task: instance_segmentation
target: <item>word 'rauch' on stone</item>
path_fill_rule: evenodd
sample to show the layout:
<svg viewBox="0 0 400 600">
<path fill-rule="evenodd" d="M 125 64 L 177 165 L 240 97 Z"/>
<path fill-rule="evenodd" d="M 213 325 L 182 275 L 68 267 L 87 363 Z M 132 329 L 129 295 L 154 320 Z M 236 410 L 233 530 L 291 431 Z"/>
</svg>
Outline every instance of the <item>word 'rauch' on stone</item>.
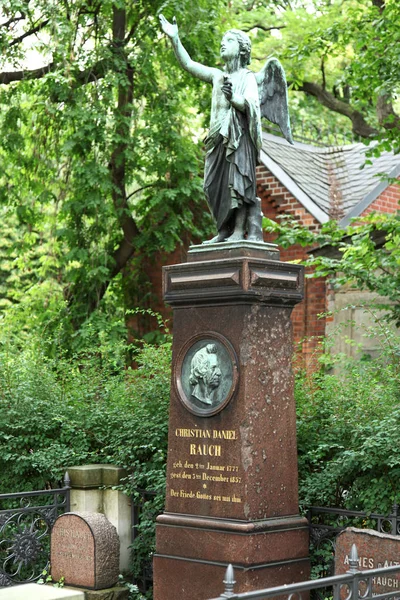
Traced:
<svg viewBox="0 0 400 600">
<path fill-rule="evenodd" d="M 215 457 L 221 456 L 221 445 L 195 444 L 190 444 L 190 455 L 210 456 Z"/>
</svg>

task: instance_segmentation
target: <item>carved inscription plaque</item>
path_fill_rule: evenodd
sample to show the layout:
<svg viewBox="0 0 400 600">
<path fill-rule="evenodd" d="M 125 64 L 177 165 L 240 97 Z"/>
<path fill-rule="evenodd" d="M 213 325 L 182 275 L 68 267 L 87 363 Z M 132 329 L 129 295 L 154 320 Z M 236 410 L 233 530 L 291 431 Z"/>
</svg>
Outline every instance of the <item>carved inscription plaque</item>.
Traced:
<svg viewBox="0 0 400 600">
<path fill-rule="evenodd" d="M 61 577 L 65 577 L 65 584 L 92 589 L 104 589 L 112 586 L 117 582 L 119 573 L 119 539 L 115 528 L 103 514 L 95 513 L 75 512 L 77 513 L 67 513 L 58 517 L 52 529 L 51 542 L 51 573 L 53 580 L 58 581 Z"/>
<path fill-rule="evenodd" d="M 192 413 L 199 416 L 211 416 L 219 412 L 228 404 L 234 393 L 237 385 L 238 375 L 237 359 L 234 350 L 226 338 L 214 333 L 194 337 L 187 342 L 181 352 L 176 363 L 175 380 L 179 398 L 186 408 Z"/>
<path fill-rule="evenodd" d="M 235 447 L 239 442 L 239 432 L 235 429 L 231 430 L 215 428 L 193 428 L 177 427 L 173 433 L 177 442 L 183 450 L 180 459 L 174 461 L 169 474 L 169 494 L 171 498 L 178 498 L 192 502 L 205 501 L 211 503 L 242 504 L 242 466 L 230 458 L 235 455 Z"/>
<path fill-rule="evenodd" d="M 338 535 L 336 544 L 335 561 L 335 574 L 343 574 L 350 569 L 350 553 L 352 545 L 356 545 L 359 557 L 358 562 L 358 568 L 362 571 L 374 569 L 390 567 L 400 565 L 400 537 L 382 533 L 368 529 L 348 528 Z M 381 594 L 398 590 L 400 596 L 400 570 L 398 572 L 374 577 L 372 581 L 372 589 L 373 595 Z M 341 597 L 345 597 L 345 591 L 344 590 Z"/>
</svg>

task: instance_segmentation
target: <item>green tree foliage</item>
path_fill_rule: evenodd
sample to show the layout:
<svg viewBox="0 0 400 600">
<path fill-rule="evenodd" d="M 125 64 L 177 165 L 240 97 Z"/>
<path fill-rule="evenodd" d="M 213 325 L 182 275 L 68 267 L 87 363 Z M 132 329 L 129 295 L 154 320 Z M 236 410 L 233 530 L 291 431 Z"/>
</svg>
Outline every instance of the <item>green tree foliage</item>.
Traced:
<svg viewBox="0 0 400 600">
<path fill-rule="evenodd" d="M 374 138 L 381 140 L 381 149 L 399 149 L 400 123 L 398 95 L 400 78 L 398 50 L 400 35 L 398 26 L 400 11 L 398 0 L 278 0 L 251 2 L 231 2 L 231 14 L 243 29 L 252 32 L 254 43 L 254 53 L 257 59 L 262 60 L 269 54 L 276 54 L 283 62 L 292 91 L 291 104 L 295 134 L 301 135 L 302 127 L 318 141 L 327 142 L 351 140 L 352 136 L 367 140 Z M 328 131 L 336 130 L 335 136 L 326 135 Z"/>
<path fill-rule="evenodd" d="M 65 341 L 98 309 L 103 310 L 108 294 L 120 306 L 143 302 L 144 256 L 171 250 L 183 240 L 203 238 L 212 222 L 205 206 L 199 174 L 203 164 L 198 140 L 209 111 L 209 89 L 180 70 L 167 40 L 160 33 L 157 15 L 162 8 L 168 19 L 177 14 L 181 36 L 191 55 L 205 64 L 216 64 L 221 30 L 235 25 L 251 33 L 255 70 L 269 54 L 278 54 L 285 66 L 291 87 L 291 109 L 297 135 L 307 135 L 311 128 L 317 140 L 334 141 L 356 137 L 381 139 L 382 147 L 396 147 L 398 136 L 397 100 L 398 86 L 398 3 L 393 0 L 262 0 L 230 3 L 226 10 L 221 1 L 130 3 L 125 0 L 61 2 L 38 0 L 5 0 L 0 8 L 0 209 L 5 228 L 16 230 L 8 239 L 6 254 L 10 270 L 0 271 L 0 285 L 9 284 L 3 297 L 14 302 L 31 291 L 46 303 L 50 288 L 62 308 L 58 320 L 65 325 Z M 327 130 L 335 130 L 334 138 L 327 136 Z M 10 265 L 9 257 L 19 258 Z"/>
<path fill-rule="evenodd" d="M 395 336 L 392 330 L 383 323 L 378 327 L 364 333 L 381 341 L 382 354 L 378 360 L 361 359 L 355 360 L 329 354 L 320 356 L 321 370 L 310 375 L 303 372 L 297 374 L 295 386 L 299 475 L 299 494 L 300 504 L 304 509 L 309 506 L 336 507 L 368 513 L 392 514 L 393 503 L 398 503 L 399 493 L 400 456 L 396 442 L 400 405 L 400 373 L 399 366 L 400 338 Z M 334 566 L 334 555 L 332 549 L 332 540 L 327 539 L 311 544 L 310 551 L 312 579 L 332 574 Z M 340 525 L 375 529 L 376 523 L 365 517 L 342 521 Z M 339 371 L 335 374 L 326 369 L 335 363 Z M 337 526 L 339 521 L 332 515 L 330 525 Z"/>
<path fill-rule="evenodd" d="M 312 276 L 334 276 L 331 282 L 338 287 L 346 283 L 351 284 L 357 289 L 367 289 L 379 295 L 375 306 L 387 311 L 387 316 L 399 326 L 400 322 L 400 214 L 390 214 L 374 213 L 359 219 L 345 230 L 341 229 L 334 220 L 322 225 L 319 233 L 312 232 L 293 219 L 283 219 L 278 223 L 265 218 L 266 230 L 277 234 L 276 242 L 284 247 L 297 243 L 307 247 L 316 248 L 304 264 L 313 268 Z"/>
<path fill-rule="evenodd" d="M 0 463 L 2 491 L 30 490 L 59 485 L 66 469 L 71 465 L 103 462 L 125 466 L 130 476 L 122 487 L 126 493 L 137 495 L 137 488 L 156 491 L 154 498 L 145 504 L 134 554 L 134 571 L 138 576 L 154 550 L 155 516 L 162 510 L 165 496 L 165 465 L 166 461 L 171 350 L 169 341 L 157 347 L 144 345 L 136 357 L 138 368 L 134 370 L 124 368 L 125 345 L 113 343 L 94 346 L 92 340 L 87 341 L 89 349 L 72 358 L 49 359 L 44 349 L 47 340 L 31 337 L 31 344 L 22 350 L 2 337 L 0 356 Z M 339 376 L 322 371 L 309 376 L 298 373 L 295 388 L 299 461 L 300 502 L 302 507 L 309 505 L 339 506 L 357 510 L 388 512 L 399 493 L 400 456 L 397 442 L 400 411 L 400 373 L 398 357 L 400 342 L 387 327 L 382 327 L 381 336 L 386 351 L 378 361 L 352 361 L 343 366 Z"/>
<path fill-rule="evenodd" d="M 202 84 L 191 82 L 175 63 L 173 52 L 160 33 L 157 15 L 161 7 L 169 18 L 176 11 L 180 17 L 182 37 L 191 53 L 204 62 L 212 63 L 219 36 L 215 28 L 220 2 L 169 3 L 81 0 L 74 2 L 6 0 L 0 8 L 0 160 L 0 204 L 7 209 L 1 213 L 11 228 L 17 217 L 20 233 L 13 252 L 22 239 L 25 263 L 29 264 L 30 254 L 40 247 L 39 266 L 30 264 L 34 282 L 52 279 L 59 285 L 65 308 L 64 315 L 76 330 L 99 306 L 112 281 L 121 289 L 121 275 L 136 255 L 151 254 L 158 250 L 171 251 L 185 236 L 200 237 L 211 223 L 203 198 L 199 173 L 202 163 L 198 148 L 191 139 L 195 124 L 202 125 L 197 98 L 203 94 Z M 23 292 L 30 287 L 19 280 Z"/>
</svg>

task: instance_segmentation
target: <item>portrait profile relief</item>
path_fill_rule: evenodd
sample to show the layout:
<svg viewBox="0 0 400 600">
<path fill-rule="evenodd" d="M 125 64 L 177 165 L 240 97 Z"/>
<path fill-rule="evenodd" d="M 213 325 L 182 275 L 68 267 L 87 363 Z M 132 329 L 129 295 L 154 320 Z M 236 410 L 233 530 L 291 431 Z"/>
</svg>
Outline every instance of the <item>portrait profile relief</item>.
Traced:
<svg viewBox="0 0 400 600">
<path fill-rule="evenodd" d="M 182 359 L 178 368 L 176 383 L 180 399 L 187 409 L 195 414 L 203 416 L 211 416 L 224 408 L 231 398 L 236 387 L 238 373 L 236 357 L 232 348 L 227 340 L 219 336 L 214 338 L 205 337 L 188 343 L 181 354 Z"/>
<path fill-rule="evenodd" d="M 218 360 L 216 344 L 208 344 L 196 352 L 191 361 L 191 369 L 189 381 L 193 388 L 191 395 L 199 401 L 207 405 L 212 405 L 214 393 L 215 389 L 220 385 L 221 375 L 222 375 Z"/>
</svg>

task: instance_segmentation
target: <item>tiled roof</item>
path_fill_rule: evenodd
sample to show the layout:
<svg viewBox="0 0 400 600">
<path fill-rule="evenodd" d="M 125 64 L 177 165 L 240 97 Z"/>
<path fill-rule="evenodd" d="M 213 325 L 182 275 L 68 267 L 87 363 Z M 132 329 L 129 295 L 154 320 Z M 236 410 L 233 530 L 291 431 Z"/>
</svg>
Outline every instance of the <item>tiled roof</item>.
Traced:
<svg viewBox="0 0 400 600">
<path fill-rule="evenodd" d="M 400 156 L 388 152 L 382 153 L 380 157 L 373 159 L 373 164 L 361 168 L 366 159 L 365 154 L 369 147 L 361 143 L 335 147 L 323 148 L 297 142 L 292 146 L 282 138 L 264 132 L 261 160 L 267 167 L 320 222 L 328 220 L 333 194 L 339 189 L 341 198 L 341 204 L 345 217 L 342 221 L 348 220 L 345 216 L 358 216 L 390 184 L 382 181 L 378 174 L 384 173 L 391 177 L 397 177 L 400 173 Z"/>
</svg>

